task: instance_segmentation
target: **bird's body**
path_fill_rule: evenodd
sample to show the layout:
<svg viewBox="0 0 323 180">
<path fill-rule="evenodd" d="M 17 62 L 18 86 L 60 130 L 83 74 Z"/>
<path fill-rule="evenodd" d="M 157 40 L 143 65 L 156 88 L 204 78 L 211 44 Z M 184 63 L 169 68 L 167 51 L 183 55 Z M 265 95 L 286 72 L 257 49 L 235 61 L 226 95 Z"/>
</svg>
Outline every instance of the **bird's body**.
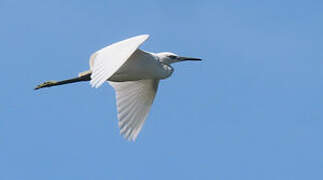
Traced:
<svg viewBox="0 0 323 180">
<path fill-rule="evenodd" d="M 62 81 L 52 81 L 46 82 L 34 88 L 37 89 L 82 81 L 90 81 L 91 87 L 100 87 L 106 80 L 115 89 L 116 93 L 118 115 L 120 132 L 123 136 L 129 140 L 135 140 L 140 131 L 152 104 L 158 87 L 159 80 L 167 78 L 173 73 L 174 69 L 170 64 L 173 63 L 188 60 L 202 60 L 198 58 L 179 57 L 175 54 L 167 52 L 154 54 L 137 49 L 142 43 L 148 39 L 149 35 L 141 35 L 121 41 L 106 47 L 92 54 L 90 61 L 90 70 L 79 74 L 79 77 Z"/>
<path fill-rule="evenodd" d="M 120 69 L 107 80 L 110 81 L 118 82 L 129 81 L 134 81 L 146 79 L 164 79 L 170 76 L 173 72 L 173 68 L 169 65 L 160 62 L 158 56 L 152 53 L 145 52 L 139 49 L 137 49 L 129 58 L 129 59 L 126 63 L 122 65 Z"/>
</svg>

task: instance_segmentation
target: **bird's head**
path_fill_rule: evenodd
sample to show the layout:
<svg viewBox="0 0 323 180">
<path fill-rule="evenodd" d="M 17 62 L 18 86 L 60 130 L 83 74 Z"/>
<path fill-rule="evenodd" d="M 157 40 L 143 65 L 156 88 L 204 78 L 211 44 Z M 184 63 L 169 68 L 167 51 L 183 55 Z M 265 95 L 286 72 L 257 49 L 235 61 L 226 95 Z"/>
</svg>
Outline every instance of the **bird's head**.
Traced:
<svg viewBox="0 0 323 180">
<path fill-rule="evenodd" d="M 187 57 L 179 56 L 173 53 L 169 52 L 163 52 L 155 54 L 158 56 L 160 62 L 167 64 L 171 64 L 176 62 L 189 61 L 200 61 L 203 59 L 197 58 Z"/>
</svg>

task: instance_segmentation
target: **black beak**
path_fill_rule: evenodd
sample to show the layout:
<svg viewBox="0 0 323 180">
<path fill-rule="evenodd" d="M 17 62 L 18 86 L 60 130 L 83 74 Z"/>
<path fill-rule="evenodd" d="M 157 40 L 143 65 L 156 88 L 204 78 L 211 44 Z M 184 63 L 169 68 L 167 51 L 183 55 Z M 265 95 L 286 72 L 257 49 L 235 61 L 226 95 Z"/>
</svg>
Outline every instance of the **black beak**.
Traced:
<svg viewBox="0 0 323 180">
<path fill-rule="evenodd" d="M 182 61 L 200 61 L 203 59 L 198 58 L 188 57 L 179 57 L 179 60 Z"/>
</svg>

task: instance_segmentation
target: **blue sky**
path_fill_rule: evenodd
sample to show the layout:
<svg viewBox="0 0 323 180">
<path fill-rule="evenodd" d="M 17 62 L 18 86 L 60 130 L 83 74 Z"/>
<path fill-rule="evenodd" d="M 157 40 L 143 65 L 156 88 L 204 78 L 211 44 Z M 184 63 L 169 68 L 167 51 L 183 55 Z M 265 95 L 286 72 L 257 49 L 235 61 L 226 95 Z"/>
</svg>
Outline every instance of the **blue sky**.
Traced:
<svg viewBox="0 0 323 180">
<path fill-rule="evenodd" d="M 146 0 L 142 1 L 92 1 L 60 0 L 50 1 L 32 0 L 28 1 L 0 0 L 0 37 L 2 86 L 0 96 L 0 180 L 125 179 L 215 179 L 228 180 L 245 179 L 250 180 L 323 179 L 323 60 L 323 20 L 323 1 L 274 0 L 262 1 L 249 0 L 236 2 L 232 0 L 178 1 L 167 0 L 163 1 Z M 118 133 L 114 93 L 109 85 L 94 90 L 86 83 L 82 83 L 33 91 L 36 85 L 46 80 L 59 80 L 76 76 L 80 72 L 88 69 L 88 60 L 91 53 L 109 44 L 135 35 L 149 33 L 152 37 L 141 48 L 153 52 L 170 51 L 186 56 L 202 57 L 204 62 L 187 62 L 174 65 L 175 71 L 172 77 L 162 81 L 148 119 L 135 143 L 124 140 Z"/>
</svg>

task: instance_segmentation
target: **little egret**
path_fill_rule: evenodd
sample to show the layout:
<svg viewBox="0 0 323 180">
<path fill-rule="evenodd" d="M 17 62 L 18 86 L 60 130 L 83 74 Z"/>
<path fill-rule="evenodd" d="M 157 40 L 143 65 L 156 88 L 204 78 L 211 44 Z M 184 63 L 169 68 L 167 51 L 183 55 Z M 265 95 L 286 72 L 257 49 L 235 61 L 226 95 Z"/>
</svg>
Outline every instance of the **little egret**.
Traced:
<svg viewBox="0 0 323 180">
<path fill-rule="evenodd" d="M 80 73 L 78 77 L 61 81 L 48 81 L 41 84 L 36 87 L 35 90 L 42 88 L 83 81 L 90 81 L 92 87 L 98 88 L 106 81 L 113 87 L 116 93 L 116 101 L 118 114 L 120 133 L 122 135 L 129 140 L 135 141 L 146 119 L 158 88 L 159 80 L 167 78 L 172 75 L 174 69 L 170 64 L 189 60 L 194 61 L 200 61 L 200 58 L 182 57 L 170 52 L 154 53 L 148 52 L 138 49 L 140 45 L 148 39 L 150 35 L 139 35 L 113 44 L 102 49 L 92 54 L 89 62 L 90 66 L 90 70 Z"/>
</svg>

